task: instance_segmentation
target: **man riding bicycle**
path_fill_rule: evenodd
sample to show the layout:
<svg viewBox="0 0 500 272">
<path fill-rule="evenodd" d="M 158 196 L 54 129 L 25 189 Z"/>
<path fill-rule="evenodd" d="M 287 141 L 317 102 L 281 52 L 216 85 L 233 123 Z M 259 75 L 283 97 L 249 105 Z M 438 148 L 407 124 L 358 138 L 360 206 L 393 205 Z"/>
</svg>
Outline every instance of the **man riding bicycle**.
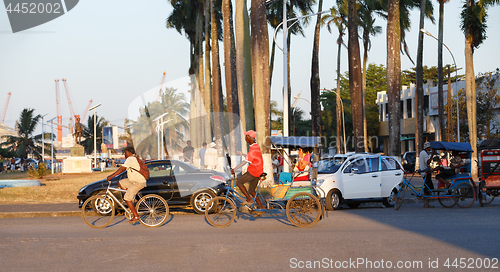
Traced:
<svg viewBox="0 0 500 272">
<path fill-rule="evenodd" d="M 234 170 L 242 167 L 248 163 L 249 165 L 246 172 L 237 180 L 236 184 L 243 194 L 245 195 L 246 199 L 242 204 L 251 204 L 253 201 L 249 194 L 250 193 L 254 198 L 256 194 L 255 188 L 257 188 L 258 182 L 263 171 L 263 159 L 260 147 L 256 141 L 256 133 L 254 130 L 250 130 L 245 133 L 245 140 L 250 146 L 249 151 L 245 159 L 238 165 L 235 168 L 231 169 L 231 173 L 234 174 Z M 257 196 L 256 201 L 260 209 L 264 208 L 261 201 Z M 245 183 L 249 183 L 249 187 L 248 192 L 244 185 Z M 237 151 L 239 155 L 244 155 L 241 151 Z"/>
<path fill-rule="evenodd" d="M 139 216 L 134 206 L 133 202 L 137 193 L 143 188 L 146 187 L 146 180 L 144 176 L 139 172 L 140 166 L 138 160 L 134 155 L 135 151 L 133 147 L 125 147 L 123 150 L 126 160 L 124 164 L 116 171 L 114 173 L 107 177 L 107 181 L 109 181 L 116 176 L 127 170 L 127 176 L 128 178 L 120 180 L 119 185 L 120 189 L 126 189 L 126 192 L 124 196 L 124 200 L 134 216 L 134 217 L 128 222 L 132 224 L 139 221 Z"/>
</svg>

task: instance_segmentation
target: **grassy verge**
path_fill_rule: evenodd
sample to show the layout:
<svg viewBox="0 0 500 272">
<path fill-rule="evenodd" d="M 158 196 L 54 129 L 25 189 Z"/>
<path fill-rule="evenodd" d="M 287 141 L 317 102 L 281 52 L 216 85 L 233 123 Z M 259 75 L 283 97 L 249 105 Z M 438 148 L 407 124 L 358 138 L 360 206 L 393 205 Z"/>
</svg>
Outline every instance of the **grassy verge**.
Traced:
<svg viewBox="0 0 500 272">
<path fill-rule="evenodd" d="M 45 176 L 43 179 L 38 179 L 42 184 L 42 186 L 26 187 L 10 187 L 0 188 L 0 204 L 29 204 L 52 203 L 77 203 L 78 201 L 76 197 L 80 188 L 87 184 L 104 178 L 113 172 L 115 170 L 109 170 L 104 172 L 98 172 L 86 174 L 64 174 L 59 173 Z M 26 173 L 18 172 L 14 172 L 12 173 L 4 173 L 0 174 L 0 179 L 30 179 Z"/>
</svg>

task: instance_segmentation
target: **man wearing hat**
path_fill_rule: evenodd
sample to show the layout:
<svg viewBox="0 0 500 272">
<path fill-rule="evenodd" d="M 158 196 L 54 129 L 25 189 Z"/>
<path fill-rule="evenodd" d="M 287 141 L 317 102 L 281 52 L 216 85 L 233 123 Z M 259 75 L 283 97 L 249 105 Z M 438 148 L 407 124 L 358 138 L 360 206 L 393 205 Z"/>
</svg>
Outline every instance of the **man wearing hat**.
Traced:
<svg viewBox="0 0 500 272">
<path fill-rule="evenodd" d="M 135 158 L 135 149 L 129 146 L 124 148 L 123 150 L 126 160 L 123 165 L 112 174 L 107 177 L 107 181 L 109 181 L 116 176 L 127 170 L 127 178 L 119 180 L 119 187 L 122 189 L 126 189 L 126 192 L 124 196 L 124 200 L 134 216 L 134 217 L 128 222 L 132 224 L 139 221 L 139 216 L 134 206 L 133 202 L 137 193 L 143 188 L 146 187 L 146 180 L 144 176 L 139 172 L 140 167 L 137 156 Z"/>
<path fill-rule="evenodd" d="M 425 180 L 424 184 L 428 186 L 428 188 L 433 189 L 434 189 L 434 185 L 433 185 L 431 177 L 432 175 L 432 169 L 430 168 L 430 164 L 432 160 L 432 157 L 436 154 L 435 150 L 431 148 L 431 146 L 429 142 L 425 142 L 423 147 L 424 149 L 420 152 L 419 157 L 419 167 L 422 176 Z M 424 208 L 433 208 L 434 206 L 429 205 L 429 200 L 426 198 L 424 198 Z M 428 195 L 429 194 L 431 193 L 427 188 L 426 186 L 424 189 L 424 193 Z M 431 152 L 432 149 L 432 154 Z"/>
<path fill-rule="evenodd" d="M 245 133 L 245 141 L 250 144 L 249 151 L 245 159 L 239 165 L 232 169 L 231 168 L 231 173 L 234 174 L 234 170 L 240 168 L 248 163 L 249 165 L 246 172 L 237 180 L 236 184 L 243 194 L 245 195 L 246 199 L 242 204 L 251 204 L 253 201 L 251 196 L 250 198 L 249 192 L 254 198 L 256 194 L 255 190 L 257 187 L 260 176 L 263 172 L 263 159 L 260 147 L 256 141 L 256 133 L 254 130 L 250 130 Z M 260 209 L 264 208 L 259 198 L 255 198 Z M 248 192 L 244 185 L 245 183 L 249 183 L 249 187 Z M 241 156 L 245 154 L 238 152 Z"/>
</svg>

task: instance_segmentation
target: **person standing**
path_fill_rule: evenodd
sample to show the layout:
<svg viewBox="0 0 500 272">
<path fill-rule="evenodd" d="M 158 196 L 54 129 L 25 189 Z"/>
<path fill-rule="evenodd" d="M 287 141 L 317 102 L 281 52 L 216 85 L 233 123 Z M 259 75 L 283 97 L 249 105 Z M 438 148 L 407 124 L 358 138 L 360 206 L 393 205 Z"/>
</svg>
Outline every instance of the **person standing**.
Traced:
<svg viewBox="0 0 500 272">
<path fill-rule="evenodd" d="M 436 154 L 435 150 L 431 148 L 431 146 L 429 142 L 425 142 L 423 147 L 425 148 L 420 152 L 419 157 L 419 167 L 421 174 L 425 181 L 424 184 L 429 186 L 424 188 L 424 194 L 428 195 L 432 193 L 428 190 L 430 189 L 434 189 L 434 186 L 431 179 L 432 173 L 433 170 L 431 169 L 430 164 L 432 160 L 432 157 Z M 431 208 L 435 207 L 429 204 L 429 200 L 428 198 L 424 198 L 424 208 Z M 432 154 L 431 152 L 432 149 Z"/>
<path fill-rule="evenodd" d="M 124 200 L 134 216 L 134 217 L 128 222 L 132 224 L 139 221 L 139 216 L 134 206 L 133 202 L 137 193 L 146 186 L 146 180 L 144 176 L 139 172 L 140 168 L 140 165 L 138 161 L 138 158 L 134 156 L 135 152 L 134 148 L 129 146 L 124 148 L 123 151 L 126 159 L 124 164 L 112 174 L 106 178 L 108 182 L 109 181 L 116 176 L 127 170 L 127 178 L 119 180 L 119 187 L 122 189 L 126 189 L 126 192 L 124 196 Z"/>
<path fill-rule="evenodd" d="M 183 150 L 184 161 L 189 163 L 192 164 L 193 164 L 193 157 L 194 149 L 191 145 L 191 141 L 189 139 L 186 143 L 187 145 Z"/>
<path fill-rule="evenodd" d="M 205 163 L 208 169 L 215 169 L 218 164 L 218 156 L 215 142 L 211 142 L 210 147 L 206 149 L 205 154 Z"/>
<path fill-rule="evenodd" d="M 206 169 L 205 159 L 205 155 L 207 148 L 207 144 L 205 141 L 202 145 L 202 147 L 199 151 L 200 164 L 200 168 L 202 169 Z"/>
</svg>

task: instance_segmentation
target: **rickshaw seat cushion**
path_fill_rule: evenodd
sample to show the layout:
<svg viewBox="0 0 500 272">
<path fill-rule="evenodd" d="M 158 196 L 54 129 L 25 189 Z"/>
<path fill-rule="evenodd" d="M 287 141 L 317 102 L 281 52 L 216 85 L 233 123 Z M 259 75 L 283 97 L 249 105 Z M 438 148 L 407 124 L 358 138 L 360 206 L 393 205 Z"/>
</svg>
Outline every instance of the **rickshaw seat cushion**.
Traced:
<svg viewBox="0 0 500 272">
<path fill-rule="evenodd" d="M 281 173 L 280 173 L 278 181 L 279 184 L 286 184 L 291 182 L 292 180 L 292 173 L 287 172 L 283 172 Z"/>
<path fill-rule="evenodd" d="M 292 187 L 296 187 L 311 186 L 311 182 L 310 180 L 298 181 L 294 180 L 292 184 Z"/>
<path fill-rule="evenodd" d="M 287 190 L 289 189 L 291 184 L 280 184 L 278 185 L 273 185 L 271 188 L 271 193 L 274 199 L 279 199 L 283 198 L 286 194 Z"/>
</svg>

